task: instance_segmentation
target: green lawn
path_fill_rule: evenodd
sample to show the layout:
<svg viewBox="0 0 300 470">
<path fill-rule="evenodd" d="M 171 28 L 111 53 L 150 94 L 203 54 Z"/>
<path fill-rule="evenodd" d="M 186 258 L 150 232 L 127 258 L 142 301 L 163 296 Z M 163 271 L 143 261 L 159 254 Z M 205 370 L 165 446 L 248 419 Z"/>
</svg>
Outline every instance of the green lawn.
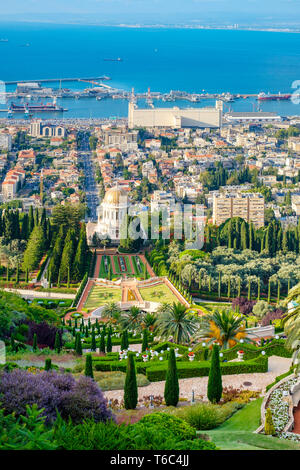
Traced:
<svg viewBox="0 0 300 470">
<path fill-rule="evenodd" d="M 144 272 L 144 266 L 143 262 L 139 258 L 141 270 L 140 271 L 136 260 L 139 257 L 137 256 L 132 256 L 132 263 L 134 268 L 135 274 L 135 275 L 139 277 L 143 276 Z"/>
<path fill-rule="evenodd" d="M 105 266 L 104 261 L 105 255 L 103 255 L 101 259 L 101 262 L 99 272 L 99 277 L 102 278 L 106 278 L 108 277 L 108 273 L 105 269 Z M 108 267 L 111 263 L 110 262 L 110 257 L 107 256 L 108 263 Z"/>
<path fill-rule="evenodd" d="M 114 255 L 113 258 L 115 270 L 117 274 L 121 274 L 132 275 L 132 272 L 129 258 L 126 254 L 122 256 L 124 260 L 126 267 L 126 271 L 121 271 L 118 260 L 119 256 L 118 255 Z"/>
<path fill-rule="evenodd" d="M 121 288 L 111 288 L 107 287 L 93 286 L 90 292 L 84 307 L 88 309 L 94 309 L 100 306 L 108 303 L 121 301 Z"/>
<path fill-rule="evenodd" d="M 169 303 L 178 302 L 177 298 L 167 286 L 164 283 L 150 287 L 145 287 L 139 288 L 140 293 L 144 301 L 161 302 L 161 303 L 165 302 Z"/>
<path fill-rule="evenodd" d="M 209 435 L 212 441 L 222 450 L 300 450 L 300 445 L 290 441 L 253 433 L 260 425 L 260 409 L 262 401 L 262 397 L 249 403 L 245 407 L 238 411 L 229 419 L 219 427 L 213 430 L 204 432 Z"/>
</svg>

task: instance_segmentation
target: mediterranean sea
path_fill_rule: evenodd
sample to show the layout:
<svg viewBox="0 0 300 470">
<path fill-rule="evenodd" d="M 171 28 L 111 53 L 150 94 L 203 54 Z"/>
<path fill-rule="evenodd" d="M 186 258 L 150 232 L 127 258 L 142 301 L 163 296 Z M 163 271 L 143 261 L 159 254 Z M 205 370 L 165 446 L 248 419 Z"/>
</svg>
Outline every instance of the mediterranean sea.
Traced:
<svg viewBox="0 0 300 470">
<path fill-rule="evenodd" d="M 145 92 L 149 86 L 152 91 L 168 92 L 174 90 L 201 93 L 220 93 L 224 92 L 237 93 L 282 92 L 293 93 L 292 83 L 300 78 L 300 34 L 294 33 L 227 30 L 174 29 L 162 28 L 130 28 L 76 25 L 62 25 L 30 23 L 0 23 L 0 44 L 0 80 L 5 81 L 37 80 L 47 78 L 84 77 L 96 77 L 106 75 L 112 78 L 107 84 L 129 91 L 133 86 L 136 92 Z M 127 115 L 127 100 L 105 100 L 97 101 L 91 98 L 80 100 L 60 99 L 58 103 L 69 109 L 63 117 L 123 117 Z M 300 106 L 289 102 L 268 102 L 261 105 L 261 110 L 278 112 L 282 115 L 300 115 Z M 254 111 L 257 106 L 257 100 L 246 99 L 230 103 L 233 110 Z M 64 82 L 61 86 L 76 89 L 87 88 L 88 83 L 68 83 Z M 181 106 L 205 106 L 214 104 L 203 99 L 199 104 L 180 102 L 175 104 Z M 160 103 L 154 106 L 175 106 L 174 103 Z M 122 61 L 104 61 L 108 59 L 122 58 Z M 43 86 L 58 86 L 58 84 L 43 84 Z"/>
</svg>

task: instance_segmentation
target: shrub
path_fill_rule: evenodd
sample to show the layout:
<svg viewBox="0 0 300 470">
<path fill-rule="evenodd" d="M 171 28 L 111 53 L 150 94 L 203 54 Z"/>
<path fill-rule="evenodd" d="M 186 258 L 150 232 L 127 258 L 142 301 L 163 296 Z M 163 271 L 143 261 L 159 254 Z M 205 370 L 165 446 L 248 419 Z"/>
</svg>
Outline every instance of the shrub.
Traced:
<svg viewBox="0 0 300 470">
<path fill-rule="evenodd" d="M 247 298 L 241 297 L 240 297 L 233 299 L 232 304 L 233 311 L 234 310 L 238 309 L 239 312 L 244 315 L 248 315 L 252 312 L 253 308 L 256 303 L 256 301 L 248 300 Z"/>
<path fill-rule="evenodd" d="M 86 420 L 82 423 L 74 426 L 71 422 L 66 423 L 61 420 L 58 421 L 55 431 L 55 438 L 60 449 L 73 450 L 168 450 L 212 450 L 216 449 L 214 444 L 205 440 L 196 437 L 196 431 L 183 421 L 175 417 L 169 416 L 162 413 L 154 413 L 144 417 L 137 423 L 129 425 L 122 424 L 118 425 L 111 421 L 104 423 L 100 422 L 96 423 L 90 420 Z"/>
<path fill-rule="evenodd" d="M 135 426 L 137 430 L 141 425 L 145 425 L 148 427 L 157 426 L 157 428 L 168 431 L 172 436 L 174 438 L 178 438 L 182 440 L 189 439 L 193 439 L 196 437 L 196 433 L 195 429 L 188 424 L 183 420 L 177 417 L 164 412 L 165 413 L 152 413 L 145 416 L 137 423 L 133 426 Z"/>
<path fill-rule="evenodd" d="M 54 429 L 49 429 L 44 425 L 45 417 L 41 416 L 42 411 L 38 409 L 36 404 L 31 407 L 27 405 L 25 416 L 16 417 L 15 414 L 4 415 L 4 409 L 0 410 L 0 450 L 55 450 L 57 446 L 54 440 Z"/>
<path fill-rule="evenodd" d="M 276 434 L 275 429 L 273 422 L 271 409 L 269 408 L 268 407 L 266 411 L 265 422 L 265 434 L 268 435 L 274 435 Z"/>
<path fill-rule="evenodd" d="M 176 410 L 170 412 L 187 422 L 188 424 L 198 430 L 206 430 L 213 429 L 219 426 L 226 420 L 236 411 L 242 407 L 240 404 L 232 402 L 224 405 L 219 405 L 208 403 L 201 403 L 190 406 L 183 407 Z"/>
<path fill-rule="evenodd" d="M 167 374 L 166 375 L 166 380 L 165 384 L 164 395 L 165 401 L 167 406 L 177 406 L 179 398 L 179 385 L 177 371 L 176 363 L 176 359 L 174 349 L 171 349 L 169 354 Z"/>
<path fill-rule="evenodd" d="M 35 374 L 23 370 L 15 369 L 9 373 L 5 372 L 1 375 L 0 388 L 0 401 L 6 413 L 10 413 L 15 412 L 17 417 L 26 413 L 26 405 L 31 406 L 36 403 L 39 409 L 44 409 L 43 414 L 47 417 L 47 422 L 52 422 L 57 418 L 57 410 L 65 420 L 71 418 L 74 423 L 79 422 L 84 418 L 92 418 L 96 421 L 105 421 L 112 418 L 111 412 L 106 405 L 106 400 L 97 384 L 91 378 L 82 376 L 76 381 L 74 377 L 70 374 L 59 374 L 54 371 L 45 371 Z"/>
<path fill-rule="evenodd" d="M 218 344 L 213 346 L 212 356 L 209 375 L 207 390 L 207 396 L 210 402 L 214 403 L 218 403 L 220 401 L 222 394 L 222 379 L 220 365 L 219 352 L 219 348 Z"/>
<path fill-rule="evenodd" d="M 28 336 L 28 340 L 30 343 L 34 341 L 34 337 L 36 336 L 38 344 L 47 346 L 53 349 L 55 344 L 55 339 L 57 334 L 61 337 L 62 333 L 60 329 L 53 325 L 51 325 L 45 321 L 36 324 L 33 320 L 28 323 L 29 329 Z"/>
</svg>

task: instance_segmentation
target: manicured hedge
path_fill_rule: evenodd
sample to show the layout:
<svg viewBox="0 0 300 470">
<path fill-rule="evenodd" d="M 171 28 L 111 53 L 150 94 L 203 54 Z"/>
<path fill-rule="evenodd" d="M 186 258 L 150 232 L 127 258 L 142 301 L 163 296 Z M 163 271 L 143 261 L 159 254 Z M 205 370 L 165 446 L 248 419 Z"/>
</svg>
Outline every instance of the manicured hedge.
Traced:
<svg viewBox="0 0 300 470">
<path fill-rule="evenodd" d="M 221 369 L 222 375 L 229 375 L 247 373 L 268 372 L 268 357 L 261 357 L 247 361 L 237 362 L 231 362 L 221 363 Z M 210 361 L 194 361 L 192 362 L 177 362 L 177 368 L 178 378 L 182 378 L 201 377 L 209 375 L 210 365 Z M 165 380 L 167 366 L 166 368 L 166 362 L 147 368 L 146 372 L 147 378 L 152 382 Z"/>
<path fill-rule="evenodd" d="M 268 372 L 268 359 L 265 355 L 251 360 L 239 362 L 226 362 L 221 363 L 221 369 L 222 375 L 229 375 L 247 373 Z M 210 368 L 210 361 L 203 361 L 183 362 L 177 361 L 177 372 L 179 378 L 187 378 L 208 376 Z M 161 381 L 165 381 L 168 361 L 157 362 L 159 361 L 140 362 L 136 361 L 136 367 L 137 373 L 143 373 L 152 382 Z M 98 359 L 94 358 L 93 364 L 96 371 L 119 371 L 126 372 L 127 360 L 117 361 Z"/>
<path fill-rule="evenodd" d="M 184 354 L 188 352 L 188 347 L 181 345 L 169 342 L 162 342 L 164 343 L 160 343 L 150 349 L 152 349 L 158 352 L 167 350 L 167 348 L 178 348 L 179 355 L 180 354 Z"/>
<path fill-rule="evenodd" d="M 270 343 L 266 343 L 263 347 L 257 347 L 256 345 L 244 343 L 245 344 L 237 344 L 232 348 L 227 350 L 223 350 L 223 357 L 228 360 L 231 360 L 237 357 L 237 352 L 242 349 L 244 352 L 244 356 L 245 360 L 251 359 L 257 357 L 264 351 L 268 357 L 275 355 L 275 356 L 286 357 L 288 358 L 292 356 L 292 351 L 285 347 L 285 340 L 281 339 L 273 339 Z"/>
</svg>

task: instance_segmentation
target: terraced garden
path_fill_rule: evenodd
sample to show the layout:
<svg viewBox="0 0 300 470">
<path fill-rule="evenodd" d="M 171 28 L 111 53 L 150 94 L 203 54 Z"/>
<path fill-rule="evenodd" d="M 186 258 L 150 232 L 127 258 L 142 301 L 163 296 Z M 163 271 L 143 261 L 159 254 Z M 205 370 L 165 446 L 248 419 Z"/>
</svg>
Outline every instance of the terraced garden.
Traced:
<svg viewBox="0 0 300 470">
<path fill-rule="evenodd" d="M 167 286 L 163 283 L 149 287 L 145 287 L 139 288 L 139 291 L 144 301 L 160 302 L 161 303 L 165 302 L 169 303 L 178 302 L 177 298 Z"/>
<path fill-rule="evenodd" d="M 112 270 L 110 258 L 109 256 L 103 255 L 101 259 L 101 261 L 99 273 L 99 277 L 102 278 L 108 278 L 109 270 L 111 266 L 111 273 L 112 271 Z"/>
<path fill-rule="evenodd" d="M 121 301 L 121 288 L 113 288 L 97 286 L 93 286 L 91 290 L 85 303 L 84 308 L 90 310 L 96 309 L 98 307 L 106 304 L 112 302 L 117 302 Z"/>
</svg>

